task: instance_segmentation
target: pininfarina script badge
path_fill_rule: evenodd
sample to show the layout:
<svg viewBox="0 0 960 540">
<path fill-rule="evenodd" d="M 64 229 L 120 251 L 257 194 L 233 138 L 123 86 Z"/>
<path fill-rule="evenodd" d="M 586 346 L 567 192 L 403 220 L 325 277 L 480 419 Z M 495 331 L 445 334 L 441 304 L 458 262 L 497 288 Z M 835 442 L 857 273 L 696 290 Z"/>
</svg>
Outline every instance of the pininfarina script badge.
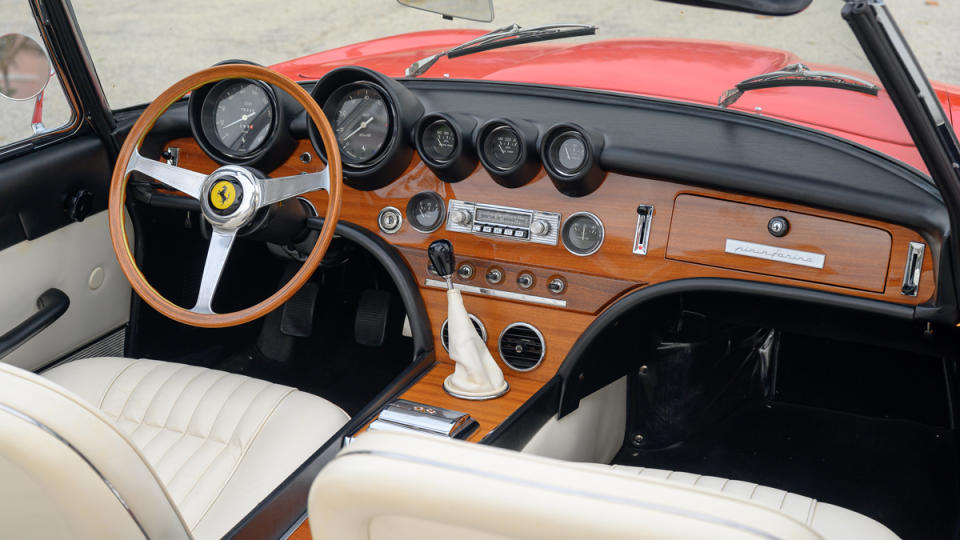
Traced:
<svg viewBox="0 0 960 540">
<path fill-rule="evenodd" d="M 821 254 L 784 248 L 749 242 L 727 239 L 725 249 L 726 253 L 780 262 L 819 269 L 824 268 L 825 256 Z"/>
</svg>

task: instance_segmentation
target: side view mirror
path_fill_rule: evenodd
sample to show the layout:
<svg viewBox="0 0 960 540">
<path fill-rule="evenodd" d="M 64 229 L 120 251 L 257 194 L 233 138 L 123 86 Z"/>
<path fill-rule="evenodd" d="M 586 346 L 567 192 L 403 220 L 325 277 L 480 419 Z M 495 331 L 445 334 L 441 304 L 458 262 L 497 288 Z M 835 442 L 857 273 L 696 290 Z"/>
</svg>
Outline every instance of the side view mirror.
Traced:
<svg viewBox="0 0 960 540">
<path fill-rule="evenodd" d="M 492 22 L 494 17 L 493 0 L 397 0 L 401 5 L 430 12 L 441 14 L 446 19 L 458 18 L 482 22 Z"/>
<path fill-rule="evenodd" d="M 30 100 L 39 95 L 45 88 L 51 78 L 51 67 L 50 62 L 43 48 L 33 39 L 25 35 L 12 33 L 0 36 L 0 95 L 13 100 Z"/>
</svg>

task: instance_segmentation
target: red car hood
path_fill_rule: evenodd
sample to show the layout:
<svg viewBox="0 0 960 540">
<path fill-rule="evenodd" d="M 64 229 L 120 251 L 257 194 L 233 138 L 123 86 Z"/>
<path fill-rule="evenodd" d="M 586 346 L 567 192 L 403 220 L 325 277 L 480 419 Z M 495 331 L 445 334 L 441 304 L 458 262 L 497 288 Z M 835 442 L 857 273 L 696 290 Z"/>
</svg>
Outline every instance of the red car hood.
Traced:
<svg viewBox="0 0 960 540">
<path fill-rule="evenodd" d="M 720 94 L 743 79 L 782 68 L 802 60 L 790 52 L 733 43 L 670 39 L 620 39 L 577 44 L 558 42 L 517 46 L 452 59 L 441 59 L 423 77 L 490 80 L 578 87 L 621 92 L 703 104 L 716 105 Z M 878 96 L 834 89 L 811 87 L 788 87 L 750 91 L 730 108 L 750 112 L 816 128 L 862 144 L 926 171 L 921 158 L 887 94 L 882 89 Z M 294 79 L 316 79 L 335 67 L 351 64 L 364 66 L 399 78 L 412 62 L 461 43 L 483 33 L 475 29 L 410 33 L 351 45 L 289 61 L 272 67 Z M 960 87 L 935 84 L 938 96 L 951 119 L 960 112 Z M 806 63 L 811 69 L 841 72 L 879 83 L 873 75 L 842 67 Z"/>
</svg>

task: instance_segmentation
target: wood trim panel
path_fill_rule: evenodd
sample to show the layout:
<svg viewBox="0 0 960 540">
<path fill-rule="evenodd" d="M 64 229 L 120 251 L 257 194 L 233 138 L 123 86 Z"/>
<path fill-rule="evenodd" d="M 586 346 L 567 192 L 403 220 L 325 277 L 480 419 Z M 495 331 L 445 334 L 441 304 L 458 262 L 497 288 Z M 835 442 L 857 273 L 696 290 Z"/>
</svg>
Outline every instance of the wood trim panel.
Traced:
<svg viewBox="0 0 960 540">
<path fill-rule="evenodd" d="M 934 263 L 931 248 L 925 251 L 918 297 L 902 296 L 899 291 L 909 242 L 925 242 L 918 233 L 904 227 L 862 217 L 745 195 L 724 193 L 718 190 L 688 186 L 668 181 L 634 177 L 610 173 L 597 191 L 585 197 L 573 198 L 560 195 L 542 170 L 528 185 L 513 190 L 497 185 L 480 166 L 466 179 L 454 184 L 443 183 L 415 155 L 402 178 L 386 187 L 375 191 L 360 191 L 345 186 L 340 218 L 367 228 L 396 246 L 425 250 L 431 241 L 446 237 L 454 242 L 458 257 L 510 262 L 514 264 L 621 280 L 637 284 L 654 284 L 676 279 L 699 277 L 729 278 L 784 284 L 909 305 L 918 305 L 930 299 L 934 292 Z M 753 273 L 735 269 L 715 267 L 665 258 L 675 198 L 683 193 L 750 204 L 881 229 L 891 235 L 890 263 L 882 293 L 817 282 Z M 603 220 L 606 232 L 604 244 L 596 254 L 588 257 L 578 257 L 566 251 L 561 245 L 551 246 L 504 240 L 496 241 L 467 234 L 446 232 L 443 228 L 431 234 L 417 232 L 405 222 L 399 232 L 390 236 L 380 232 L 376 224 L 379 211 L 386 206 L 393 206 L 403 211 L 410 197 L 426 190 L 436 191 L 445 201 L 456 199 L 559 212 L 564 216 L 587 208 Z M 289 160 L 270 174 L 276 176 L 315 171 L 324 165 L 308 141 L 302 141 Z M 649 204 L 655 207 L 647 256 L 634 255 L 631 249 L 636 223 L 636 206 L 640 204 Z M 203 153 L 191 137 L 171 141 L 168 145 L 180 148 L 180 165 L 201 172 L 211 172 L 217 165 Z M 326 208 L 326 193 L 320 192 L 307 197 L 319 208 Z M 315 158 L 308 164 L 298 158 L 304 152 Z M 566 294 L 577 293 L 574 286 Z"/>
<path fill-rule="evenodd" d="M 685 194 L 676 197 L 666 256 L 671 259 L 815 282 L 821 282 L 879 293 L 883 292 L 890 259 L 891 235 L 882 229 L 796 212 Z M 776 249 L 790 249 L 824 256 L 822 268 L 818 268 L 733 254 L 724 251 L 728 239 L 770 246 Z M 786 235 L 778 238 L 767 231 L 768 222 L 775 217 L 783 217 L 789 223 Z"/>
<path fill-rule="evenodd" d="M 510 390 L 504 395 L 498 398 L 482 401 L 471 401 L 453 397 L 446 393 L 442 387 L 442 381 L 454 371 L 453 365 L 440 363 L 429 370 L 421 379 L 402 394 L 399 398 L 468 413 L 479 423 L 479 427 L 466 440 L 474 442 L 479 441 L 533 396 L 541 388 L 542 383 L 524 377 L 514 373 L 505 373 L 505 377 L 510 385 Z"/>
</svg>

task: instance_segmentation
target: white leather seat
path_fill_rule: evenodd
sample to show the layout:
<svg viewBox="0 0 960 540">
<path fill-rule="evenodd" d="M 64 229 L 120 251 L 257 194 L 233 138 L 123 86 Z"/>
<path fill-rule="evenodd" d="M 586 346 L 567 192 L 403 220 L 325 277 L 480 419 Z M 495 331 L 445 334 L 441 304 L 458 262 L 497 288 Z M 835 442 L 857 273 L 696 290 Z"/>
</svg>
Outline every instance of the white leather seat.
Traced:
<svg viewBox="0 0 960 540">
<path fill-rule="evenodd" d="M 615 465 L 610 467 L 616 472 L 695 487 L 754 502 L 781 512 L 809 526 L 826 539 L 874 539 L 897 538 L 889 529 L 872 519 L 850 510 L 793 493 L 753 483 L 681 472 L 649 468 Z"/>
<path fill-rule="evenodd" d="M 311 489 L 308 507 L 313 540 L 422 540 L 456 538 L 463 540 L 558 540 L 590 538 L 617 539 L 757 538 L 774 539 L 881 539 L 897 537 L 882 525 L 854 512 L 769 488 L 730 481 L 651 470 L 618 470 L 605 466 L 568 462 L 473 444 L 398 433 L 374 432 L 360 435 L 320 472 Z"/>
<path fill-rule="evenodd" d="M 89 538 L 221 538 L 350 419 L 343 411 L 326 400 L 291 388 L 230 373 L 174 363 L 120 358 L 95 358 L 75 361 L 46 371 L 43 377 L 0 363 L 0 501 L 0 537 Z"/>
</svg>

